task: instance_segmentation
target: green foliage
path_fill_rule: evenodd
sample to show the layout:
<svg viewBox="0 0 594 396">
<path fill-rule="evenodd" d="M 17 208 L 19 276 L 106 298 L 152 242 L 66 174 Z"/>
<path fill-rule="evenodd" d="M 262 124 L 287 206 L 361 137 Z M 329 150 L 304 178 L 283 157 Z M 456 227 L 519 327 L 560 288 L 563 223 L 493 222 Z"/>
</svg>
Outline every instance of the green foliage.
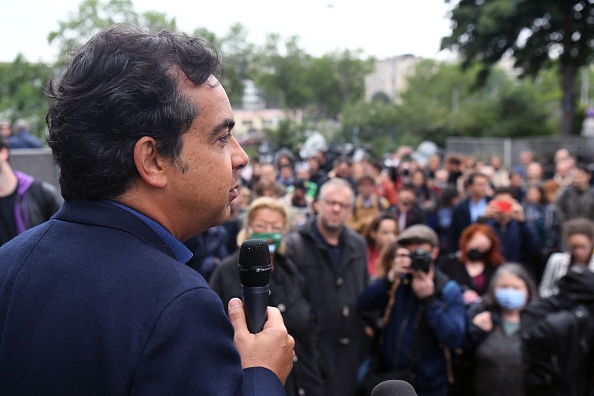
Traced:
<svg viewBox="0 0 594 396">
<path fill-rule="evenodd" d="M 518 80 L 507 75 L 503 70 L 495 68 L 481 88 L 477 88 L 474 83 L 480 68 L 472 67 L 463 72 L 458 64 L 439 63 L 427 60 L 418 64 L 414 73 L 407 81 L 408 89 L 401 94 L 402 102 L 399 106 L 379 99 L 370 103 L 360 102 L 344 107 L 341 120 L 342 125 L 340 140 L 351 143 L 358 134 L 360 142 L 370 146 L 373 154 L 377 156 L 396 149 L 400 145 L 417 145 L 424 140 L 430 140 L 442 146 L 448 136 L 518 137 L 551 134 L 554 130 L 552 126 L 559 93 L 557 74 L 546 71 L 538 75 L 537 83 L 527 80 Z M 550 86 L 557 87 L 553 92 L 549 91 Z"/>
<path fill-rule="evenodd" d="M 284 52 L 281 48 L 280 36 L 271 33 L 267 38 L 264 46 L 257 50 L 257 55 L 252 73 L 253 79 L 263 92 L 268 105 L 272 104 L 295 111 L 307 106 L 313 94 L 311 86 L 307 82 L 307 70 L 311 67 L 312 57 L 299 47 L 297 37 L 292 37 L 284 42 Z"/>
<path fill-rule="evenodd" d="M 365 90 L 364 79 L 373 69 L 375 61 L 371 58 L 365 59 L 361 51 L 351 51 L 347 50 L 339 53 L 331 53 L 318 58 L 305 53 L 299 46 L 298 37 L 293 37 L 283 42 L 278 35 L 270 34 L 267 38 L 266 44 L 257 51 L 258 55 L 252 71 L 253 79 L 258 87 L 263 91 L 263 95 L 269 105 L 287 108 L 291 110 L 304 109 L 313 120 L 318 120 L 326 118 L 337 119 L 345 103 L 353 103 L 363 98 Z"/>
<path fill-rule="evenodd" d="M 163 29 L 176 30 L 176 18 L 169 18 L 163 13 L 151 11 L 140 14 L 135 11 L 131 0 L 84 0 L 79 6 L 77 13 L 71 14 L 68 20 L 59 22 L 59 28 L 48 35 L 48 43 L 58 45 L 60 56 L 58 64 L 62 65 L 66 64 L 66 54 L 85 43 L 88 39 L 100 31 L 111 26 L 116 23 L 127 22 L 152 30 L 159 30 Z"/>
<path fill-rule="evenodd" d="M 554 64 L 558 64 L 563 97 L 561 133 L 567 135 L 572 130 L 575 110 L 575 81 L 578 69 L 591 62 L 593 53 L 592 41 L 594 37 L 594 2 L 577 0 L 560 1 L 556 0 L 460 0 L 450 14 L 454 27 L 451 35 L 442 39 L 442 48 L 447 48 L 457 51 L 462 56 L 464 68 L 476 62 L 482 66 L 481 72 L 477 75 L 480 82 L 485 83 L 489 69 L 506 55 L 514 56 L 516 66 L 520 68 L 525 75 L 536 76 L 541 71 L 550 67 Z"/>
<path fill-rule="evenodd" d="M 47 103 L 44 96 L 43 90 L 52 75 L 52 69 L 47 65 L 40 63 L 29 63 L 20 53 L 12 63 L 0 63 L 0 118 L 5 118 L 13 122 L 17 119 L 23 118 L 30 122 L 31 130 L 41 138 L 43 138 L 45 133 L 45 115 L 47 112 Z"/>
<path fill-rule="evenodd" d="M 302 143 L 306 140 L 305 129 L 305 125 L 302 123 L 298 123 L 289 119 L 281 120 L 277 129 L 266 129 L 265 132 L 271 144 L 275 149 L 286 148 L 294 150 Z"/>
<path fill-rule="evenodd" d="M 352 143 L 358 139 L 360 144 L 369 146 L 374 155 L 379 156 L 396 148 L 398 144 L 403 144 L 403 140 L 399 135 L 399 121 L 396 107 L 393 103 L 388 104 L 380 102 L 369 102 L 359 101 L 359 102 L 347 105 L 343 110 L 341 122 L 342 126 L 339 137 L 339 141 Z"/>
<path fill-rule="evenodd" d="M 361 51 L 352 51 L 346 50 L 339 53 L 332 53 L 313 60 L 312 69 L 308 70 L 309 80 L 313 93 L 313 98 L 316 104 L 318 116 L 336 119 L 341 112 L 344 105 L 348 103 L 354 103 L 364 98 L 365 90 L 365 76 L 374 70 L 374 58 L 364 59 Z"/>
<path fill-rule="evenodd" d="M 216 34 L 204 28 L 199 28 L 194 30 L 193 35 L 197 37 L 202 37 L 214 45 L 220 52 L 223 56 L 224 74 L 224 80 L 222 81 L 232 106 L 237 107 L 241 107 L 245 88 L 245 83 L 250 77 L 250 70 L 255 50 L 255 46 L 245 40 L 248 32 L 245 26 L 238 23 L 231 26 L 228 33 L 222 37 L 217 37 Z"/>
<path fill-rule="evenodd" d="M 525 49 L 517 39 L 521 29 L 527 43 L 543 35 L 534 26 L 526 32 L 527 15 L 543 8 L 532 0 L 506 0 L 474 1 L 461 0 L 452 15 L 455 26 L 451 36 L 444 38 L 442 46 L 458 50 L 462 56 L 462 65 L 422 61 L 408 80 L 408 90 L 401 94 L 402 103 L 395 105 L 386 94 L 376 94 L 370 103 L 364 102 L 365 78 L 375 68 L 375 59 L 364 56 L 361 50 L 334 52 L 316 58 L 300 47 L 298 36 L 282 39 L 278 34 L 269 34 L 264 45 L 257 47 L 246 40 L 248 30 L 241 24 L 232 25 L 225 35 L 219 36 L 204 28 L 196 28 L 192 35 L 203 37 L 215 45 L 222 55 L 225 68 L 223 83 L 234 108 L 241 107 L 246 81 L 254 81 L 268 107 L 283 108 L 302 116 L 280 122 L 279 128 L 265 131 L 273 146 L 294 149 L 305 140 L 306 130 L 318 130 L 332 143 L 357 143 L 370 147 L 374 155 L 379 156 L 404 144 L 416 146 L 423 140 L 431 140 L 441 145 L 447 136 L 493 136 L 508 137 L 552 134 L 557 127 L 562 113 L 560 105 L 567 83 L 558 72 L 567 61 L 560 43 L 540 48 L 548 54 L 537 62 L 536 48 Z M 175 19 L 158 12 L 136 13 L 131 0 L 83 0 L 78 9 L 49 36 L 49 41 L 60 48 L 62 55 L 83 43 L 96 32 L 117 22 L 128 21 L 153 30 L 175 29 Z M 31 64 L 20 56 L 11 64 L 0 64 L 0 115 L 13 119 L 26 117 L 33 125 L 42 126 L 47 106 L 41 90 L 53 72 L 47 65 Z M 533 79 L 518 80 L 493 65 L 510 50 Z M 544 0 L 552 12 L 562 12 L 563 4 L 553 5 L 554 0 Z M 579 131 L 583 114 L 583 108 L 575 116 L 574 130 Z M 542 17 L 538 23 L 558 24 L 556 13 L 549 21 Z M 558 59 L 549 57 L 551 48 L 557 48 Z M 592 8 L 588 3 L 580 12 L 584 15 Z M 584 25 L 576 24 L 575 29 L 585 29 Z"/>
<path fill-rule="evenodd" d="M 428 61 L 420 64 L 415 75 L 408 80 L 408 89 L 403 95 L 403 104 L 400 108 L 402 133 L 433 141 L 442 145 L 446 136 L 520 137 L 524 136 L 545 135 L 553 133 L 547 123 L 553 114 L 548 103 L 539 97 L 540 92 L 533 83 L 528 81 L 520 82 L 506 74 L 503 70 L 495 68 L 480 89 L 475 88 L 473 84 L 480 69 L 475 67 L 462 72 L 458 65 L 438 64 Z"/>
</svg>

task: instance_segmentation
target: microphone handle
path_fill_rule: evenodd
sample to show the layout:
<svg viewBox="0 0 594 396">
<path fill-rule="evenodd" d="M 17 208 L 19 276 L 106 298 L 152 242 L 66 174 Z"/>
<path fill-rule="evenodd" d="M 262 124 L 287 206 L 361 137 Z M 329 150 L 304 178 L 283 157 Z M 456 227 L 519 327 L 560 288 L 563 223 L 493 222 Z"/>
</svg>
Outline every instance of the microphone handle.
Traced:
<svg viewBox="0 0 594 396">
<path fill-rule="evenodd" d="M 262 331 L 264 324 L 267 319 L 267 310 L 269 294 L 269 286 L 255 287 L 250 287 L 242 286 L 242 290 L 244 307 L 248 329 L 250 333 L 255 334 Z"/>
</svg>

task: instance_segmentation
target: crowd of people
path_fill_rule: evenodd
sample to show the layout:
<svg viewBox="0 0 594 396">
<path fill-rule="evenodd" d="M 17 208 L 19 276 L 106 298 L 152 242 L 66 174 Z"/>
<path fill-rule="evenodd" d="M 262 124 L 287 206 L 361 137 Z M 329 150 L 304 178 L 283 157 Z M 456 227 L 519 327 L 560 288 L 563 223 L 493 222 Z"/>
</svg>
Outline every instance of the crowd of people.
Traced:
<svg viewBox="0 0 594 396">
<path fill-rule="evenodd" d="M 43 145 L 39 138 L 32 133 L 30 131 L 29 123 L 23 119 L 17 119 L 13 125 L 7 120 L 0 120 L 0 137 L 6 139 L 11 149 L 26 149 L 41 148 Z"/>
<path fill-rule="evenodd" d="M 49 83 L 48 144 L 60 169 L 61 202 L 54 189 L 12 169 L 9 160 L 16 134 L 0 122 L 0 245 L 0 388 L 2 394 L 126 394 L 367 395 L 381 381 L 400 378 L 412 384 L 419 396 L 536 394 L 529 389 L 540 377 L 525 366 L 540 357 L 527 356 L 525 317 L 540 320 L 532 302 L 550 306 L 579 297 L 581 303 L 594 303 L 594 195 L 590 170 L 563 148 L 556 152 L 552 169 L 544 169 L 528 150 L 522 153 L 520 166 L 507 170 L 496 155 L 486 163 L 475 158 L 437 154 L 423 162 L 414 160 L 409 149 L 401 148 L 386 162 L 340 156 L 332 159 L 323 147 L 298 162 L 290 150 L 282 149 L 272 161 L 250 160 L 233 135 L 233 113 L 225 91 L 215 76 L 221 65 L 217 54 L 203 41 L 173 32 L 150 33 L 122 23 L 102 31 L 73 53 L 62 77 Z M 260 334 L 248 333 L 237 272 L 238 249 L 243 240 L 256 238 L 267 241 L 272 266 L 268 318 Z M 562 367 L 577 367 L 566 380 L 592 390 L 592 366 L 559 360 Z M 586 326 L 574 355 L 588 353 L 593 329 Z M 579 306 L 576 316 L 585 319 L 589 314 Z"/>
<path fill-rule="evenodd" d="M 294 367 L 284 385 L 288 395 L 364 395 L 384 379 L 404 379 L 412 384 L 419 395 L 524 395 L 520 324 L 521 313 L 530 301 L 559 294 L 558 284 L 572 266 L 582 265 L 594 272 L 594 197 L 589 169 L 563 149 L 557 151 L 553 168 L 546 170 L 526 152 L 521 154 L 522 165 L 507 171 L 497 155 L 487 163 L 455 155 L 434 155 L 425 163 L 415 162 L 404 149 L 394 153 L 388 167 L 366 156 L 356 162 L 344 155 L 327 162 L 324 149 L 299 162 L 289 150 L 281 150 L 272 162 L 260 162 L 257 156 L 241 171 L 238 196 L 231 204 L 231 215 L 223 224 L 211 227 L 183 242 L 193 254 L 186 264 L 201 274 L 226 305 L 235 297 L 242 297 L 237 271 L 239 247 L 245 239 L 256 238 L 268 240 L 272 265 L 270 305 L 279 308 L 288 331 L 295 340 Z M 64 202 L 53 187 L 10 168 L 8 139 L 0 137 L 1 214 L 1 245 L 27 229 L 47 221 Z"/>
<path fill-rule="evenodd" d="M 344 155 L 327 161 L 327 152 L 320 150 L 300 162 L 285 148 L 271 162 L 263 163 L 256 157 L 242 174 L 241 198 L 232 203 L 232 216 L 220 229 L 227 236 L 219 240 L 229 248 L 228 257 L 216 258 L 224 263 L 213 270 L 210 284 L 225 302 L 241 293 L 232 266 L 238 264 L 235 251 L 245 238 L 268 239 L 278 277 L 271 280 L 271 302 L 283 312 L 289 332 L 295 337 L 297 357 L 304 356 L 291 378 L 289 394 L 368 394 L 374 384 L 386 379 L 407 379 L 420 395 L 524 395 L 519 315 L 531 300 L 550 297 L 558 292 L 557 284 L 572 265 L 584 265 L 594 272 L 594 192 L 591 187 L 589 169 L 564 149 L 559 149 L 549 170 L 533 160 L 532 152 L 521 152 L 521 165 L 505 170 L 500 157 L 494 155 L 486 164 L 471 157 L 436 154 L 424 163 L 417 162 L 403 149 L 392 155 L 389 168 L 367 156 L 357 161 Z M 293 298 L 286 293 L 287 279 L 291 279 Z M 300 325 L 290 318 L 300 312 Z M 264 217 L 264 213 L 277 211 L 276 216 Z M 417 268 L 425 259 L 428 268 Z"/>
</svg>

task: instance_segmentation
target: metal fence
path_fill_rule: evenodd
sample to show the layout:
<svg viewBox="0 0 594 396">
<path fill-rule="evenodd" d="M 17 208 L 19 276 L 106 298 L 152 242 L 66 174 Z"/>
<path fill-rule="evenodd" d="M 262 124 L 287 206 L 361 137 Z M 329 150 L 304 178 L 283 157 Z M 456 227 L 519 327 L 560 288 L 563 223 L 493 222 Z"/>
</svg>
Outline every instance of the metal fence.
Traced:
<svg viewBox="0 0 594 396">
<path fill-rule="evenodd" d="M 18 170 L 33 176 L 37 179 L 48 182 L 54 185 L 59 189 L 59 168 L 54 164 L 51 151 L 48 147 L 40 149 L 13 149 L 10 153 L 10 160 L 11 166 L 14 170 Z"/>
<path fill-rule="evenodd" d="M 533 152 L 535 161 L 546 164 L 552 164 L 555 151 L 561 148 L 566 148 L 573 156 L 586 163 L 592 163 L 594 160 L 594 137 L 585 137 L 579 136 L 565 137 L 541 136 L 542 137 L 519 138 L 490 138 L 468 137 L 446 137 L 445 152 L 471 156 L 483 161 L 488 162 L 491 156 L 496 155 L 501 157 L 506 167 L 510 167 L 519 164 L 520 153 L 525 150 L 530 150 Z"/>
</svg>

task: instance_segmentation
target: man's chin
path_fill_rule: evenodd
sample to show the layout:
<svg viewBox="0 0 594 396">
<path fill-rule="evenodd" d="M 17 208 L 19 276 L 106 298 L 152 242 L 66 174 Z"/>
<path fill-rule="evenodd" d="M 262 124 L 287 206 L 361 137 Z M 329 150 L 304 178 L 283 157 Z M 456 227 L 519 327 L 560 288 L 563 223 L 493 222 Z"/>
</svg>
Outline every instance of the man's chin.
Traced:
<svg viewBox="0 0 594 396">
<path fill-rule="evenodd" d="M 225 223 L 229 218 L 231 213 L 231 209 L 229 204 L 227 204 L 221 211 L 219 216 L 215 219 L 213 219 L 212 224 L 208 228 L 221 225 Z"/>
<path fill-rule="evenodd" d="M 344 225 L 341 223 L 327 222 L 323 225 L 330 231 L 335 232 L 340 231 L 343 227 Z"/>
</svg>

